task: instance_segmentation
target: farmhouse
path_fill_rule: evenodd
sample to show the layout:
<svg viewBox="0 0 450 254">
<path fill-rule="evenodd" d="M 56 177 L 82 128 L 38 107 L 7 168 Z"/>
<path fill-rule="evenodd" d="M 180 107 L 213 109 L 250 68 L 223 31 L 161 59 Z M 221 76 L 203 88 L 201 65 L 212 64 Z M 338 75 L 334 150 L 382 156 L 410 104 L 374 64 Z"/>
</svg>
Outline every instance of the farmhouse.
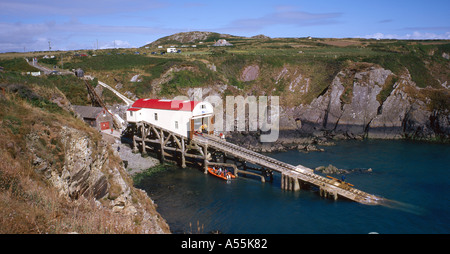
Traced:
<svg viewBox="0 0 450 254">
<path fill-rule="evenodd" d="M 89 125 L 99 130 L 105 130 L 112 129 L 113 127 L 113 119 L 112 115 L 103 108 L 101 107 L 82 106 L 78 105 L 72 105 L 73 108 L 76 113 Z"/>
<path fill-rule="evenodd" d="M 132 107 L 127 110 L 127 121 L 130 123 L 135 123 L 144 121 L 166 129 L 182 136 L 192 138 L 195 131 L 201 131 L 202 125 L 209 134 L 213 132 L 212 123 L 213 125 L 213 108 L 210 103 L 206 102 L 183 100 L 146 99 L 139 99 L 133 103 Z"/>
</svg>

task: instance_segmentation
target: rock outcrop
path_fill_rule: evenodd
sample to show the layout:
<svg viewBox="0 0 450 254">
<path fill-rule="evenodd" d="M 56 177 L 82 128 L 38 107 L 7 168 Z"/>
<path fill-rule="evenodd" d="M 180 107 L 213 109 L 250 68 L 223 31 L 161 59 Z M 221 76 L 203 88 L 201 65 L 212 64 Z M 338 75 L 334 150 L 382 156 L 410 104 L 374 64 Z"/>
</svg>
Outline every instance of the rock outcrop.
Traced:
<svg viewBox="0 0 450 254">
<path fill-rule="evenodd" d="M 245 67 L 242 72 L 240 76 L 240 80 L 245 82 L 254 80 L 258 78 L 259 72 L 260 71 L 259 66 L 255 64 L 256 65 L 250 65 Z"/>
<path fill-rule="evenodd" d="M 316 98 L 310 103 L 297 106 L 280 106 L 280 130 L 277 142 L 269 144 L 259 143 L 259 132 L 229 133 L 228 137 L 230 141 L 251 149 L 264 152 L 279 151 L 290 149 L 296 149 L 302 151 L 313 151 L 322 150 L 315 145 L 328 145 L 330 140 L 371 138 L 378 139 L 411 139 L 448 141 L 450 137 L 450 90 L 446 88 L 418 87 L 412 79 L 407 69 L 400 74 L 396 74 L 375 64 L 367 63 L 354 63 L 338 72 L 328 87 Z M 289 89 L 296 87 L 300 83 L 308 86 L 309 78 L 303 78 L 301 73 L 294 69 L 283 68 L 274 79 L 277 83 L 284 79 L 290 82 Z M 293 89 L 289 91 L 301 96 L 305 93 Z M 252 64 L 243 69 L 243 74 L 247 74 Z"/>
<path fill-rule="evenodd" d="M 74 201 L 82 198 L 93 199 L 114 212 L 123 214 L 132 223 L 134 216 L 140 218 L 144 232 L 140 233 L 170 233 L 168 225 L 157 213 L 153 203 L 143 191 L 134 188 L 122 165 L 120 158 L 116 157 L 110 149 L 107 143 L 101 139 L 97 139 L 85 131 L 66 126 L 51 129 L 36 125 L 36 130 L 27 135 L 27 148 L 33 155 L 33 168 L 42 174 L 49 183 L 59 190 L 60 195 Z M 147 200 L 153 207 L 149 210 Z M 146 200 L 144 204 L 138 200 Z M 48 147 L 43 149 L 43 143 Z M 138 199 L 137 195 L 143 199 Z"/>
<path fill-rule="evenodd" d="M 295 115 L 287 121 L 281 121 L 283 127 L 294 126 L 299 124 L 291 122 L 295 119 L 301 122 L 301 127 L 295 130 L 305 133 L 312 133 L 318 131 L 324 131 L 333 136 L 352 138 L 360 137 L 391 139 L 407 138 L 426 139 L 440 138 L 448 139 L 450 135 L 449 122 L 449 108 L 435 108 L 426 101 L 431 100 L 425 95 L 434 93 L 433 88 L 420 88 L 416 86 L 407 72 L 399 77 L 388 70 L 372 65 L 356 72 L 349 70 L 342 70 L 335 78 L 324 94 L 313 100 L 311 104 L 289 110 Z M 445 96 L 448 96 L 448 91 L 441 89 Z M 385 98 L 381 98 L 381 93 L 389 95 Z"/>
</svg>

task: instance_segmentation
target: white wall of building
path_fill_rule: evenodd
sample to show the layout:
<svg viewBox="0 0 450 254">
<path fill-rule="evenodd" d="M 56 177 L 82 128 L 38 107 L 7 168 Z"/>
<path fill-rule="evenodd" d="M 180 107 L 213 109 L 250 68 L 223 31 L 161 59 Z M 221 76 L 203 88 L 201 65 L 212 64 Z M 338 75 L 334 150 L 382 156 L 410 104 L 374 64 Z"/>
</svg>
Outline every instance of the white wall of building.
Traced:
<svg viewBox="0 0 450 254">
<path fill-rule="evenodd" d="M 206 124 L 206 120 L 213 115 L 213 108 L 211 104 L 207 102 L 200 102 L 194 107 L 193 111 L 173 110 L 168 110 L 147 108 L 143 108 L 137 111 L 127 111 L 127 121 L 137 123 L 135 122 L 145 121 L 173 132 L 186 137 L 188 136 L 188 131 L 190 131 L 190 120 L 193 118 L 200 118 L 205 117 L 204 121 Z M 157 114 L 157 119 L 155 119 L 155 114 Z"/>
</svg>

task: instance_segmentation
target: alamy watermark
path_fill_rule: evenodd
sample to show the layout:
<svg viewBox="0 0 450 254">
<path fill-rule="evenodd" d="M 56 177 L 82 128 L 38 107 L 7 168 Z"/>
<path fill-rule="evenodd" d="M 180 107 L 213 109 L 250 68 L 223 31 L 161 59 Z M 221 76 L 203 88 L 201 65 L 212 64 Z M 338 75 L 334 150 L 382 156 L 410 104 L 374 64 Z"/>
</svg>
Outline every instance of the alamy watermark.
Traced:
<svg viewBox="0 0 450 254">
<path fill-rule="evenodd" d="M 219 132 L 226 131 L 261 131 L 260 140 L 262 142 L 275 142 L 279 136 L 279 121 L 280 117 L 279 104 L 279 96 L 248 96 L 244 98 L 243 96 L 226 96 L 224 104 L 223 98 L 217 95 L 210 95 L 204 98 L 203 97 L 202 88 L 196 88 L 194 92 L 194 101 L 205 101 L 211 103 L 214 108 L 214 119 L 215 117 L 214 129 Z M 189 98 L 185 96 L 178 96 L 173 99 L 176 100 L 189 100 Z"/>
</svg>

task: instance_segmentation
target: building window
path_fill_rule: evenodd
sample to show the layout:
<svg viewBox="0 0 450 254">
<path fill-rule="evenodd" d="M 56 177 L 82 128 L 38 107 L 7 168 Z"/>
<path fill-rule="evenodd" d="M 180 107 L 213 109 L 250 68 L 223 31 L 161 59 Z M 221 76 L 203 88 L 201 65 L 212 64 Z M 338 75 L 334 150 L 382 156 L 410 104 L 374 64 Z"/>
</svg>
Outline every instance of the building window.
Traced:
<svg viewBox="0 0 450 254">
<path fill-rule="evenodd" d="M 132 118 L 133 114 L 133 111 L 130 111 L 130 115 Z"/>
<path fill-rule="evenodd" d="M 175 129 L 178 129 L 178 121 L 175 121 Z"/>
<path fill-rule="evenodd" d="M 159 114 L 155 113 L 154 114 L 155 121 L 158 121 L 158 115 Z"/>
<path fill-rule="evenodd" d="M 206 105 L 202 104 L 204 105 L 201 105 L 201 109 L 206 109 Z"/>
</svg>

